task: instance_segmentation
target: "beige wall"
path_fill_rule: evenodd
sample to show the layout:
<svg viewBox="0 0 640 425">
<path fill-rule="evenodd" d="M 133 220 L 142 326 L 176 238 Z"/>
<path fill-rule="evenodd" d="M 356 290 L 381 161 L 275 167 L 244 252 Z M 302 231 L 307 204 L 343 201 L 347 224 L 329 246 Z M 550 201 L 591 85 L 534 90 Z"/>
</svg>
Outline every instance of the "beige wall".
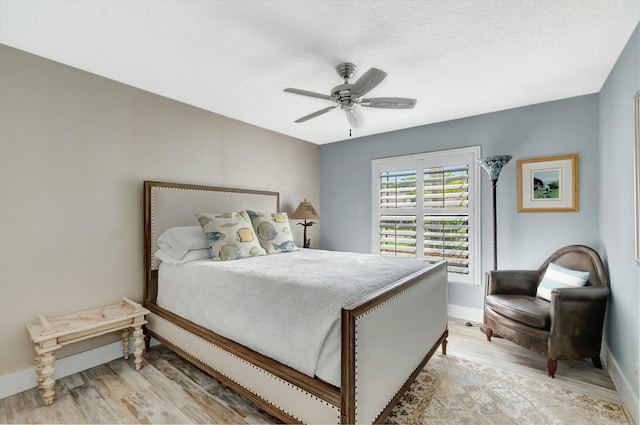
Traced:
<svg viewBox="0 0 640 425">
<path fill-rule="evenodd" d="M 318 146 L 296 139 L 255 127 L 0 45 L 0 340 L 4 347 L 0 359 L 0 375 L 33 366 L 33 350 L 24 325 L 40 314 L 52 316 L 114 302 L 125 295 L 139 301 L 142 297 L 142 180 L 156 180 L 280 191 L 282 210 L 292 212 L 303 197 L 311 200 L 319 209 Z M 66 355 L 117 340 L 112 336 L 71 346 L 60 354 Z M 318 225 L 310 229 L 314 247 L 318 245 Z M 297 242 L 301 241 L 302 226 L 293 226 Z"/>
</svg>

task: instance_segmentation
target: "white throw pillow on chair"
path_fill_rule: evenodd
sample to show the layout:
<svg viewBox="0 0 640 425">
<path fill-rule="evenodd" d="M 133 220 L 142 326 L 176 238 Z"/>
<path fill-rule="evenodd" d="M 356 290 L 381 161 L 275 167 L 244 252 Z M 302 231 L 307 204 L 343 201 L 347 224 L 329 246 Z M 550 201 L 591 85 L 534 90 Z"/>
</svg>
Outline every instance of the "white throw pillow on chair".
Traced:
<svg viewBox="0 0 640 425">
<path fill-rule="evenodd" d="M 590 273 L 569 269 L 550 262 L 537 289 L 536 296 L 551 302 L 551 293 L 553 289 L 560 288 L 575 288 L 584 286 L 589 279 Z"/>
</svg>

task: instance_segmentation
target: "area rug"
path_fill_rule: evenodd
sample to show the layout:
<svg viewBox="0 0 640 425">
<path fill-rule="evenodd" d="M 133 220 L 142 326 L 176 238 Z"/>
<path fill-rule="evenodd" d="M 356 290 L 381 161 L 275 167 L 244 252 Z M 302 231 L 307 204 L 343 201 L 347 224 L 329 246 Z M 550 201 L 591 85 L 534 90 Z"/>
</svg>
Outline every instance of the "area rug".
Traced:
<svg viewBox="0 0 640 425">
<path fill-rule="evenodd" d="M 578 392 L 560 388 L 550 379 L 542 380 L 521 376 L 515 373 L 477 363 L 450 355 L 446 356 L 436 353 L 391 413 L 385 423 L 392 424 L 543 424 L 630 424 L 621 405 Z"/>
</svg>

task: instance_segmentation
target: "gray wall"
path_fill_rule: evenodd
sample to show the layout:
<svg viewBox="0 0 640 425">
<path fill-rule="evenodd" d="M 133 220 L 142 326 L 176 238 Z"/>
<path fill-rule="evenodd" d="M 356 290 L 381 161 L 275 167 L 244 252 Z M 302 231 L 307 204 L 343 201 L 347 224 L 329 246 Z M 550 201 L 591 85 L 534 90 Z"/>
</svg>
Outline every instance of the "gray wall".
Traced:
<svg viewBox="0 0 640 425">
<path fill-rule="evenodd" d="M 621 374 L 628 382 L 619 385 L 628 385 L 634 394 L 636 422 L 639 418 L 638 412 L 639 384 L 638 376 L 639 346 L 639 330 L 640 282 L 638 265 L 634 259 L 634 136 L 633 96 L 640 88 L 640 32 L 637 27 L 600 92 L 600 165 L 601 171 L 599 180 L 601 197 L 600 202 L 600 225 L 601 253 L 608 266 L 612 292 L 608 308 L 606 328 L 606 342 L 619 367 Z"/>
<path fill-rule="evenodd" d="M 115 302 L 124 296 L 138 300 L 142 299 L 142 180 L 159 180 L 279 191 L 282 210 L 292 212 L 305 196 L 321 209 L 318 191 L 318 146 L 246 124 L 0 45 L 0 339 L 5 347 L 0 358 L 0 375 L 32 367 L 34 353 L 24 325 L 39 315 L 58 315 Z M 120 336 L 114 335 L 107 340 L 97 339 L 72 345 L 63 355 L 111 342 Z M 301 240 L 301 226 L 293 226 L 297 242 Z M 311 238 L 316 243 L 318 226 L 313 226 Z"/>
<path fill-rule="evenodd" d="M 579 97 L 366 137 L 329 144 L 320 146 L 320 196 L 322 200 L 321 221 L 321 248 L 346 251 L 371 252 L 371 159 L 477 145 L 482 147 L 482 155 L 510 154 L 515 157 L 502 171 L 498 184 L 498 268 L 536 268 L 556 249 L 567 244 L 583 244 L 598 248 L 599 165 L 598 154 L 598 95 Z M 579 154 L 579 213 L 518 213 L 516 203 L 516 159 L 569 154 Z M 491 186 L 484 170 L 482 176 L 482 271 L 492 268 L 492 235 Z M 449 303 L 482 310 L 484 287 L 451 283 L 449 290 Z"/>
</svg>

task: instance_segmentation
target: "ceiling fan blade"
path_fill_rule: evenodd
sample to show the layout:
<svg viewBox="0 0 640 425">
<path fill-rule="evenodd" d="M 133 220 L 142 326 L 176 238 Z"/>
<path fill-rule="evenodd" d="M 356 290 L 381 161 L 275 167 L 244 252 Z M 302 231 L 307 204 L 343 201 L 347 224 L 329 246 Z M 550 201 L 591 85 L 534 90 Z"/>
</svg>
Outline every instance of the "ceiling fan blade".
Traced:
<svg viewBox="0 0 640 425">
<path fill-rule="evenodd" d="M 383 71 L 376 68 L 371 68 L 361 76 L 354 84 L 351 89 L 351 92 L 361 96 L 365 95 L 367 93 L 377 86 L 387 75 L 387 73 Z"/>
<path fill-rule="evenodd" d="M 359 128 L 361 125 L 363 120 L 357 109 L 353 108 L 345 110 L 345 112 L 346 116 L 349 123 L 352 128 Z"/>
<path fill-rule="evenodd" d="M 398 98 L 386 97 L 384 98 L 374 98 L 362 99 L 360 105 L 367 107 L 379 108 L 396 109 L 410 109 L 414 107 L 417 101 L 416 99 L 402 98 Z"/>
<path fill-rule="evenodd" d="M 310 91 L 292 88 L 287 88 L 283 90 L 286 92 L 317 98 L 328 100 L 330 100 L 330 96 L 328 95 Z"/>
<path fill-rule="evenodd" d="M 300 123 L 316 117 L 326 113 L 340 105 L 334 105 L 336 106 L 331 106 L 320 110 L 305 116 L 295 121 L 295 123 Z"/>
</svg>

